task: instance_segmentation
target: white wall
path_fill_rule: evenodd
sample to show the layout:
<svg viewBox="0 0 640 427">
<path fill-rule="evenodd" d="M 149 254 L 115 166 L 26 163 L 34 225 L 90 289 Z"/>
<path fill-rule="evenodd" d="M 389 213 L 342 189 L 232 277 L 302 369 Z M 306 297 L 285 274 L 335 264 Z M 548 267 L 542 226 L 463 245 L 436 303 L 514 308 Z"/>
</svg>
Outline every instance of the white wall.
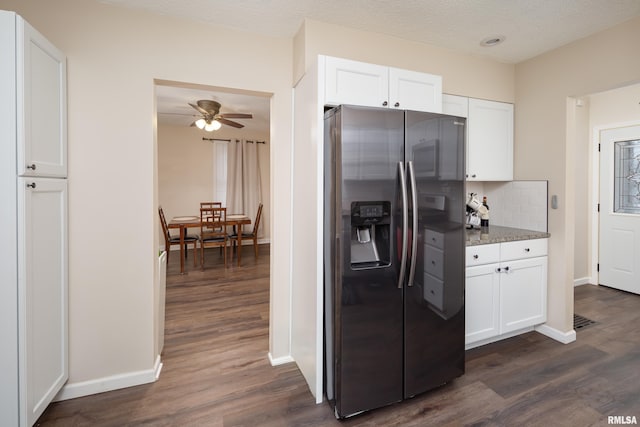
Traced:
<svg viewBox="0 0 640 427">
<path fill-rule="evenodd" d="M 478 56 L 466 55 L 423 43 L 414 42 L 373 32 L 366 32 L 307 19 L 297 35 L 294 54 L 294 62 L 296 66 L 294 77 L 296 81 L 304 70 L 302 64 L 307 68 L 316 61 L 317 54 L 327 55 L 439 75 L 443 76 L 443 92 L 446 93 L 513 103 L 515 99 L 515 65 L 505 64 Z"/>
<path fill-rule="evenodd" d="M 580 131 L 576 127 L 575 97 L 626 85 L 640 79 L 640 57 L 637 53 L 637 42 L 640 38 L 640 19 L 636 18 L 620 25 L 517 65 L 516 69 L 515 166 L 515 179 L 549 179 L 549 195 L 558 195 L 559 209 L 549 209 L 549 231 L 551 235 L 549 245 L 548 326 L 563 334 L 571 332 L 573 328 L 574 224 L 576 212 L 575 195 L 577 185 L 589 185 L 584 182 L 576 182 L 575 170 L 577 143 Z"/>
<path fill-rule="evenodd" d="M 214 133 L 208 133 L 194 127 L 182 126 L 158 125 L 158 202 L 163 208 L 167 220 L 174 216 L 189 215 L 199 215 L 199 202 L 212 200 L 214 165 L 213 142 L 202 140 L 203 137 L 211 138 L 230 139 L 240 138 L 256 141 L 265 141 L 265 144 L 259 144 L 258 148 L 261 176 L 262 198 L 264 204 L 259 236 L 261 241 L 270 239 L 270 223 L 271 215 L 269 179 L 270 173 L 270 148 L 268 129 L 263 132 L 255 132 L 249 133 L 240 129 L 226 129 L 222 128 Z M 160 236 L 161 247 L 165 243 Z"/>
<path fill-rule="evenodd" d="M 292 41 L 242 33 L 188 21 L 105 5 L 89 0 L 0 0 L 0 8 L 16 11 L 67 54 L 68 62 L 69 198 L 70 262 L 69 266 L 70 374 L 67 396 L 78 395 L 147 380 L 154 367 L 154 292 L 159 236 L 155 130 L 154 79 L 249 90 L 273 95 L 271 102 L 271 204 L 277 210 L 271 225 L 272 246 L 271 271 L 270 354 L 276 358 L 289 355 L 289 318 L 291 189 L 291 119 Z M 202 40 L 216 40 L 216 54 L 202 55 Z"/>
</svg>

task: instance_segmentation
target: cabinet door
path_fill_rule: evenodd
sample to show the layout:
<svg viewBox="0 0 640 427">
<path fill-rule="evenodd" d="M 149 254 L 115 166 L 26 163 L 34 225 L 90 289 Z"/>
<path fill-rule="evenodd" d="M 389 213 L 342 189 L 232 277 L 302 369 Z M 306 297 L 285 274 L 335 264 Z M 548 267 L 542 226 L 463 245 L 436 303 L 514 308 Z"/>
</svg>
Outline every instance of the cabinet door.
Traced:
<svg viewBox="0 0 640 427">
<path fill-rule="evenodd" d="M 467 180 L 474 181 L 509 181 L 513 179 L 513 104 L 469 98 L 468 134 L 467 159 Z"/>
<path fill-rule="evenodd" d="M 26 420 L 25 425 L 33 425 L 68 378 L 67 289 L 67 179 L 27 178 L 18 178 L 18 311 L 19 337 L 18 341 L 20 389 L 20 405 L 21 419 Z"/>
<path fill-rule="evenodd" d="M 468 110 L 469 98 L 467 97 L 455 95 L 443 94 L 442 101 L 442 113 L 459 117 L 468 118 Z"/>
<path fill-rule="evenodd" d="M 347 104 L 365 106 L 380 107 L 388 104 L 388 67 L 331 57 L 325 57 L 325 105 L 334 105 Z"/>
<path fill-rule="evenodd" d="M 17 18 L 17 127 L 18 149 L 18 174 L 26 176 L 52 176 L 63 177 L 67 175 L 67 147 L 66 88 L 66 60 L 64 55 L 26 22 L 21 18 Z"/>
<path fill-rule="evenodd" d="M 500 333 L 504 333 L 543 323 L 546 319 L 547 277 L 547 257 L 539 257 L 505 262 L 501 263 L 500 284 L 501 329 Z"/>
<path fill-rule="evenodd" d="M 441 76 L 394 68 L 389 68 L 389 107 L 407 110 L 442 113 L 442 78 Z"/>
<path fill-rule="evenodd" d="M 499 335 L 500 293 L 500 274 L 496 272 L 499 265 L 498 263 L 469 267 L 466 268 L 465 309 L 465 344 L 469 344 L 477 341 Z"/>
</svg>

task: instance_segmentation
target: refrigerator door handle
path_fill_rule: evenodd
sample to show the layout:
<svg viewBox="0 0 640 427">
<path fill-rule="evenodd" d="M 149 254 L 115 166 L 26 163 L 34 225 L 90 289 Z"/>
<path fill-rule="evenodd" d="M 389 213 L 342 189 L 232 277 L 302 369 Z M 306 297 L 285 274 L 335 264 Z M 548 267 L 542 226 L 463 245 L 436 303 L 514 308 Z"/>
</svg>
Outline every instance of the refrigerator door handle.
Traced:
<svg viewBox="0 0 640 427">
<path fill-rule="evenodd" d="M 409 273 L 408 286 L 413 286 L 415 274 L 417 254 L 418 226 L 418 209 L 416 183 L 413 162 L 414 161 L 408 161 L 408 170 L 410 179 L 411 187 L 412 215 L 412 233 L 411 256 Z"/>
<path fill-rule="evenodd" d="M 401 257 L 400 272 L 398 280 L 398 288 L 401 289 L 403 284 L 406 270 L 407 254 L 408 226 L 408 199 L 404 165 L 401 160 L 398 164 L 399 168 L 402 197 L 402 243 L 401 247 L 402 253 Z"/>
</svg>

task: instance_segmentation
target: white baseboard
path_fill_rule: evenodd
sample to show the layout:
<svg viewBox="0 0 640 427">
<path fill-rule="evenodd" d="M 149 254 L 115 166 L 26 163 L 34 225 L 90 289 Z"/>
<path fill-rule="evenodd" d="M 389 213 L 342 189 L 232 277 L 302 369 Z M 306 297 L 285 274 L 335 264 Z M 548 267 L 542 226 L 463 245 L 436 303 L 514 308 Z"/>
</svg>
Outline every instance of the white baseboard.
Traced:
<svg viewBox="0 0 640 427">
<path fill-rule="evenodd" d="M 574 279 L 574 287 L 583 285 L 588 284 L 592 284 L 592 281 L 590 277 L 584 277 L 582 278 Z"/>
<path fill-rule="evenodd" d="M 273 358 L 271 354 L 269 352 L 268 357 L 271 365 L 274 366 L 280 365 L 288 363 L 294 362 L 294 359 L 289 355 L 277 358 Z"/>
<path fill-rule="evenodd" d="M 159 355 L 157 355 L 156 360 L 154 364 L 155 380 L 156 381 L 157 381 L 160 375 L 161 371 L 163 367 L 163 364 L 161 360 L 161 356 Z"/>
<path fill-rule="evenodd" d="M 564 344 L 568 344 L 576 340 L 576 333 L 574 329 L 568 332 L 563 332 L 551 327 L 546 324 L 535 326 L 535 330 L 540 333 Z"/>
<path fill-rule="evenodd" d="M 92 380 L 75 383 L 66 384 L 55 397 L 52 401 L 62 401 L 104 392 L 155 382 L 158 378 L 163 365 L 160 360 L 160 356 L 157 356 L 156 360 L 152 369 L 115 375 Z"/>
</svg>

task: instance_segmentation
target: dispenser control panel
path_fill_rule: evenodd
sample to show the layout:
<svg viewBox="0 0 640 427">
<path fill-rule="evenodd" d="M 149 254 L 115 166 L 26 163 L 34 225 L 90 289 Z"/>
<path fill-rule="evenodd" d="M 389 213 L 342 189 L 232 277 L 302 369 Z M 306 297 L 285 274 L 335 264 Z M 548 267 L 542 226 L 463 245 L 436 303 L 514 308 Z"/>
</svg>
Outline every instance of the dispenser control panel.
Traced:
<svg viewBox="0 0 640 427">
<path fill-rule="evenodd" d="M 390 202 L 379 201 L 367 202 L 358 201 L 356 202 L 352 202 L 351 209 L 351 216 L 353 225 L 360 224 L 375 224 L 389 219 L 390 215 Z"/>
<path fill-rule="evenodd" d="M 379 217 L 383 216 L 383 209 L 382 205 L 362 205 L 364 206 L 360 206 L 360 217 L 363 218 Z"/>
</svg>

